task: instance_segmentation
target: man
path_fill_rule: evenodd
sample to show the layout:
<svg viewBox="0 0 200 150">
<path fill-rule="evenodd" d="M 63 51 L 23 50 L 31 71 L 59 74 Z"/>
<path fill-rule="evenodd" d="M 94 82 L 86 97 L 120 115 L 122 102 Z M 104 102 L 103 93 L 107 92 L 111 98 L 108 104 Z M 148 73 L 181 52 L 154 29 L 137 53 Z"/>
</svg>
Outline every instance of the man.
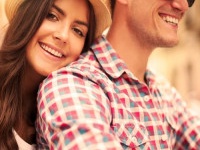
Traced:
<svg viewBox="0 0 200 150">
<path fill-rule="evenodd" d="M 157 76 L 147 68 L 148 59 L 153 50 L 158 47 L 170 47 L 175 46 L 178 42 L 177 32 L 179 23 L 183 17 L 188 8 L 188 4 L 192 5 L 191 1 L 181 0 L 116 0 L 111 2 L 113 10 L 113 22 L 106 37 L 99 37 L 92 46 L 90 51 L 80 56 L 79 60 L 66 67 L 59 70 L 51 74 L 43 83 L 40 88 L 38 99 L 38 108 L 39 114 L 38 125 L 39 137 L 43 138 L 45 144 L 49 145 L 52 149 L 56 148 L 65 149 L 103 149 L 142 149 L 146 150 L 169 149 L 200 149 L 200 119 L 193 115 L 187 108 L 179 95 L 174 88 L 170 87 L 169 83 Z"/>
</svg>

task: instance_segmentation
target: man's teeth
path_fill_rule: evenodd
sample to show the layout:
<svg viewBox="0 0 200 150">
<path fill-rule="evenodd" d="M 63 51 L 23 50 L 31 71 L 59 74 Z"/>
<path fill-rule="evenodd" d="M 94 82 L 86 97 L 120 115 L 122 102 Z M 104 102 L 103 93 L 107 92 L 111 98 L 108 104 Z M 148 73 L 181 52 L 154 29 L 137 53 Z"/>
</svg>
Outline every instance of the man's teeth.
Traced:
<svg viewBox="0 0 200 150">
<path fill-rule="evenodd" d="M 46 46 L 46 45 L 41 44 L 41 47 L 45 50 L 53 55 L 61 58 L 62 56 L 62 54 L 55 50 L 51 48 Z"/>
<path fill-rule="evenodd" d="M 178 19 L 168 16 L 164 17 L 163 16 L 163 20 L 167 22 L 168 23 L 176 24 L 177 25 L 179 21 Z"/>
</svg>

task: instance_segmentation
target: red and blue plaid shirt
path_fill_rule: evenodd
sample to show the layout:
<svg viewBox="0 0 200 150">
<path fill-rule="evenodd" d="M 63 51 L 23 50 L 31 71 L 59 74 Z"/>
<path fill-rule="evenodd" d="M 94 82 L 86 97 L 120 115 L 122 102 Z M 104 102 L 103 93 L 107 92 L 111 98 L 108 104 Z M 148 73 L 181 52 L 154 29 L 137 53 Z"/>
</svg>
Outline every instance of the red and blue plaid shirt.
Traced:
<svg viewBox="0 0 200 150">
<path fill-rule="evenodd" d="M 154 75 L 151 71 L 147 70 L 145 76 L 147 85 L 142 83 L 128 70 L 126 65 L 104 37 L 100 37 L 92 47 L 90 51 L 80 56 L 78 60 L 70 65 L 52 73 L 41 85 L 38 95 L 38 109 L 39 115 L 36 124 L 38 135 L 37 140 L 39 149 L 55 149 L 59 150 L 68 149 L 66 150 L 86 149 L 91 150 L 98 149 L 107 150 L 105 149 L 116 150 L 122 149 L 153 150 L 163 149 L 191 150 L 200 149 L 200 118 L 198 118 L 186 108 L 185 104 L 175 89 L 170 86 L 168 82 Z"/>
</svg>

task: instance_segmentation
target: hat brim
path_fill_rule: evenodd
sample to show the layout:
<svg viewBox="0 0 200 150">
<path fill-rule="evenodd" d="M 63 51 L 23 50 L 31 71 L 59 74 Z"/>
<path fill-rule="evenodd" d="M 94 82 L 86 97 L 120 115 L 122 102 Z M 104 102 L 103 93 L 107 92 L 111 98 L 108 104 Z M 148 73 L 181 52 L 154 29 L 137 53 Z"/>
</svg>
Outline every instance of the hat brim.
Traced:
<svg viewBox="0 0 200 150">
<path fill-rule="evenodd" d="M 10 22 L 16 12 L 16 11 L 21 3 L 22 3 L 23 0 L 6 0 L 5 3 L 5 13 L 8 20 Z"/>
<path fill-rule="evenodd" d="M 106 6 L 106 4 L 105 0 L 104 1 L 103 3 L 103 0 L 89 0 L 93 6 L 95 12 L 96 22 L 96 28 L 95 37 L 97 37 L 101 35 L 105 29 L 109 27 L 111 23 L 111 15 L 108 7 L 110 6 Z"/>
</svg>

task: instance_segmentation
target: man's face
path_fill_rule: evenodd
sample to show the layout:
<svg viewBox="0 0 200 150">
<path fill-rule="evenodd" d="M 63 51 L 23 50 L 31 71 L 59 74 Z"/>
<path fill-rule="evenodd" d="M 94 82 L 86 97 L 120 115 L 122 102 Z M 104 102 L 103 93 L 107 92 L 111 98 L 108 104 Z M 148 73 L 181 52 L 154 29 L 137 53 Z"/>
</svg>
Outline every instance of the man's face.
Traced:
<svg viewBox="0 0 200 150">
<path fill-rule="evenodd" d="M 188 4 L 187 0 L 129 0 L 129 12 L 127 20 L 128 24 L 130 28 L 130 32 L 138 38 L 140 42 L 143 42 L 144 46 L 148 46 L 149 48 L 164 47 L 171 47 L 177 44 L 178 42 L 178 37 L 177 33 L 180 21 L 183 17 L 184 13 L 186 12 L 188 8 Z"/>
</svg>

